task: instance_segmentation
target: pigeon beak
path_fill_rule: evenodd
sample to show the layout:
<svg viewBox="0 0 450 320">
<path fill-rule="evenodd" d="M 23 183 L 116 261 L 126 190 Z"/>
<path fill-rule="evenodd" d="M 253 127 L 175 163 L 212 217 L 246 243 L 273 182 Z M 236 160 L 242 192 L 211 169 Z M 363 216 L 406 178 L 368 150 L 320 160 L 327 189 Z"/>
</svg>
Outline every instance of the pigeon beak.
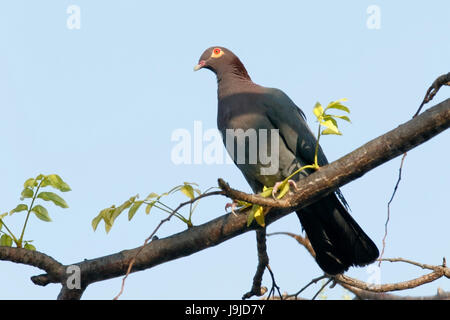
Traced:
<svg viewBox="0 0 450 320">
<path fill-rule="evenodd" d="M 204 67 L 205 63 L 204 59 L 203 61 L 202 59 L 194 68 L 194 69 L 192 70 L 197 71 L 202 68 Z"/>
</svg>

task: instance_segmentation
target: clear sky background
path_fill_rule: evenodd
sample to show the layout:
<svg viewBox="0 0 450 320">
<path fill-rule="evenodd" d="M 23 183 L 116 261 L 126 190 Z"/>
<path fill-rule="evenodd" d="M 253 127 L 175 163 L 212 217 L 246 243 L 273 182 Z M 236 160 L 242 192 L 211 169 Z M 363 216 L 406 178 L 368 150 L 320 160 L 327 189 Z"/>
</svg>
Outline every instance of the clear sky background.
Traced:
<svg viewBox="0 0 450 320">
<path fill-rule="evenodd" d="M 335 160 L 374 138 L 410 119 L 419 105 L 428 87 L 437 76 L 450 71 L 450 3 L 446 1 L 421 2 L 401 1 L 261 1 L 89 1 L 83 0 L 15 1 L 0 3 L 0 213 L 11 210 L 18 203 L 23 181 L 38 174 L 58 173 L 73 189 L 63 196 L 71 208 L 64 209 L 48 204 L 53 223 L 45 223 L 32 216 L 26 236 L 38 248 L 66 265 L 140 246 L 164 215 L 156 210 L 147 216 L 140 210 L 130 223 L 125 214 L 118 219 L 108 236 L 101 225 L 95 233 L 90 222 L 102 208 L 121 203 L 138 192 L 143 198 L 151 191 L 161 193 L 184 181 L 198 182 L 202 190 L 217 185 L 217 178 L 222 177 L 235 188 L 251 191 L 240 172 L 234 165 L 175 165 L 171 160 L 172 132 L 181 127 L 193 132 L 194 120 L 202 121 L 204 130 L 216 127 L 217 98 L 215 76 L 207 70 L 192 71 L 204 49 L 213 45 L 227 46 L 240 57 L 255 83 L 283 89 L 307 115 L 309 125 L 316 130 L 312 109 L 317 100 L 323 104 L 346 97 L 351 111 L 352 124 L 342 124 L 343 137 L 327 136 L 321 142 L 329 160 Z M 402 257 L 430 264 L 440 264 L 444 256 L 450 257 L 449 225 L 450 130 L 409 152 L 405 162 L 403 179 L 392 206 L 385 257 Z M 250 289 L 257 262 L 254 232 L 249 232 L 220 245 L 130 276 L 127 280 L 122 299 L 238 299 Z M 396 181 L 400 157 L 377 168 L 342 188 L 355 218 L 380 248 L 387 213 L 386 206 Z M 295 292 L 322 272 L 307 252 L 292 239 L 284 236 L 274 236 L 267 239 L 270 264 L 282 291 Z M 55 299 L 61 285 L 35 286 L 29 277 L 41 273 L 41 269 L 0 261 L 0 299 Z M 383 263 L 378 274 L 382 283 L 403 281 L 422 275 L 423 271 L 408 265 Z M 193 218 L 194 224 L 204 223 L 224 213 L 225 197 L 202 200 Z M 121 278 L 91 284 L 83 295 L 83 299 L 111 299 L 120 291 Z M 268 232 L 283 231 L 300 232 L 300 224 L 294 214 L 268 226 Z M 439 286 L 450 291 L 448 278 L 400 294 L 433 295 Z M 81 10 L 81 29 L 67 29 L 67 7 L 77 5 Z M 381 11 L 380 29 L 369 29 L 367 7 L 377 5 Z M 186 225 L 174 219 L 157 233 L 160 238 L 182 231 Z M 367 268 L 353 268 L 347 274 L 367 281 L 371 275 Z M 6 222 L 18 232 L 24 218 L 24 213 L 7 218 Z M 329 298 L 343 298 L 344 289 L 337 287 L 326 292 Z M 449 89 L 444 87 L 429 106 L 449 97 Z M 168 200 L 174 206 L 185 198 L 181 195 Z M 315 286 L 304 294 L 311 298 L 319 287 Z M 270 276 L 265 274 L 264 285 L 271 286 Z"/>
</svg>

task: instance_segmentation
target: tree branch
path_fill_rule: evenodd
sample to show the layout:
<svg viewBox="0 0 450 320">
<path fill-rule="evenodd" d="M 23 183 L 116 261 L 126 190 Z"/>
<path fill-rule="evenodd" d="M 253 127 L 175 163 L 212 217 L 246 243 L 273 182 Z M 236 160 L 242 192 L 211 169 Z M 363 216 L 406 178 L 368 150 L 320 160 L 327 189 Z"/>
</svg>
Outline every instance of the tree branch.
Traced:
<svg viewBox="0 0 450 320">
<path fill-rule="evenodd" d="M 258 255 L 258 263 L 256 271 L 253 279 L 253 283 L 250 291 L 244 294 L 242 298 L 244 300 L 250 298 L 254 296 L 260 296 L 264 295 L 268 288 L 261 287 L 262 280 L 264 272 L 269 263 L 269 258 L 267 253 L 266 240 L 266 228 L 261 228 L 256 230 L 257 249 Z"/>
<path fill-rule="evenodd" d="M 357 299 L 364 300 L 450 300 L 450 292 L 446 292 L 441 289 L 437 289 L 437 294 L 432 296 L 401 296 L 393 294 L 385 293 L 380 293 L 368 291 L 349 286 L 343 285 L 346 289 L 350 291 L 356 295 Z"/>
<path fill-rule="evenodd" d="M 60 282 L 65 272 L 65 269 L 63 265 L 51 257 L 43 253 L 37 251 L 33 251 L 22 248 L 16 248 L 10 247 L 0 246 L 0 260 L 10 261 L 11 262 L 24 264 L 36 267 L 45 271 L 47 274 L 45 279 L 46 283 L 35 282 L 35 284 L 44 285 L 50 282 Z"/>
<path fill-rule="evenodd" d="M 373 140 L 338 160 L 324 167 L 302 180 L 294 194 L 290 194 L 279 200 L 246 194 L 230 188 L 224 190 L 228 197 L 268 206 L 273 208 L 266 216 L 266 226 L 293 211 L 304 207 L 351 181 L 360 177 L 365 173 L 428 140 L 446 129 L 450 126 L 450 98 L 418 116 L 395 129 Z M 124 275 L 131 260 L 136 257 L 132 272 L 147 269 L 165 262 L 180 258 L 219 244 L 229 239 L 257 228 L 254 224 L 247 228 L 246 211 L 235 214 L 226 214 L 202 225 L 192 227 L 187 230 L 163 239 L 154 240 L 143 247 L 123 251 L 110 255 L 77 263 L 81 269 L 82 287 L 86 288 L 91 283 Z M 44 263 L 27 263 L 25 259 L 13 258 L 6 253 L 13 251 L 0 248 L 0 259 L 29 264 L 45 269 L 49 273 L 47 282 L 60 282 L 62 276 Z M 44 282 L 45 276 L 41 275 L 39 279 Z M 74 297 L 80 298 L 80 293 Z M 40 255 L 37 251 L 33 255 Z M 27 255 L 26 251 L 21 253 Z"/>
<path fill-rule="evenodd" d="M 299 294 L 312 284 L 323 278 L 327 278 L 334 281 L 353 293 L 358 297 L 362 299 L 390 300 L 403 299 L 402 297 L 390 294 L 384 294 L 387 292 L 399 290 L 403 290 L 415 288 L 424 284 L 432 282 L 442 277 L 450 278 L 450 270 L 446 265 L 446 260 L 444 257 L 443 260 L 442 265 L 438 266 L 420 263 L 410 260 L 402 258 L 383 258 L 378 261 L 399 262 L 404 262 L 425 269 L 434 271 L 418 278 L 396 283 L 377 285 L 369 283 L 341 274 L 333 276 L 326 274 L 313 280 L 295 294 L 286 295 L 285 298 L 297 298 Z M 292 237 L 308 250 L 310 254 L 314 257 L 315 255 L 314 251 L 310 251 L 307 247 L 311 245 L 308 240 L 300 236 L 286 232 L 272 233 L 275 234 L 284 234 Z M 448 295 L 438 291 L 438 295 L 430 297 L 418 297 L 422 299 L 448 299 Z M 412 297 L 407 297 L 404 299 L 415 299 Z M 323 286 L 319 292 L 325 287 Z"/>
<path fill-rule="evenodd" d="M 248 194 L 231 188 L 223 180 L 219 179 L 219 185 L 229 198 L 235 199 L 273 208 L 282 208 L 299 209 L 316 201 L 320 198 L 334 191 L 339 187 L 360 177 L 364 174 L 378 166 L 402 154 L 427 141 L 436 135 L 450 127 L 450 99 L 448 99 L 383 135 L 367 143 L 354 151 L 324 167 L 298 182 L 296 193 L 290 193 L 282 199 L 264 198 L 257 195 Z"/>
</svg>

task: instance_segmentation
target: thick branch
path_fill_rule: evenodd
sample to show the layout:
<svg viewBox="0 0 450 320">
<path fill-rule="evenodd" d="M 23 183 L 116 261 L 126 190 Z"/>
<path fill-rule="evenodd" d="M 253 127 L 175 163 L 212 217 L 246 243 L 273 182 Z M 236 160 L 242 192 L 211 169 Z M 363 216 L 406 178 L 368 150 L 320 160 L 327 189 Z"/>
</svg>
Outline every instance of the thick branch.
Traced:
<svg viewBox="0 0 450 320">
<path fill-rule="evenodd" d="M 268 288 L 261 287 L 262 280 L 265 268 L 269 265 L 269 258 L 267 253 L 266 238 L 266 228 L 262 228 L 256 231 L 257 248 L 258 256 L 258 263 L 256 271 L 254 276 L 251 290 L 243 295 L 242 299 L 246 299 L 250 298 L 254 296 L 260 296 L 264 295 Z"/>
<path fill-rule="evenodd" d="M 230 188 L 223 180 L 218 182 L 229 198 L 275 208 L 282 208 L 299 209 L 316 201 L 320 198 L 334 191 L 338 188 L 359 177 L 376 167 L 412 149 L 450 127 L 450 99 L 447 99 L 418 116 L 383 135 L 369 142 L 352 152 L 315 172 L 297 183 L 298 190 L 293 194 L 292 193 L 280 200 L 252 195 Z"/>
<path fill-rule="evenodd" d="M 266 217 L 266 225 L 278 220 L 295 209 L 299 209 L 308 205 L 345 184 L 360 177 L 367 172 L 424 142 L 448 128 L 450 124 L 450 98 L 395 129 L 367 143 L 353 152 L 326 166 L 302 180 L 295 194 L 290 194 L 281 200 L 263 199 L 257 196 L 243 194 L 233 189 L 225 190 L 229 197 L 255 203 L 264 200 L 262 204 L 279 208 L 272 209 Z M 152 241 L 144 247 L 136 259 L 132 272 L 147 269 L 165 262 L 180 258 L 219 244 L 227 240 L 256 228 L 254 225 L 247 227 L 247 218 L 244 211 L 236 215 L 226 214 L 202 225 L 193 227 L 185 231 L 166 238 Z M 91 283 L 120 276 L 125 274 L 129 263 L 140 249 L 140 247 L 95 259 L 83 261 L 77 264 L 81 269 L 82 283 L 83 289 Z M 3 251 L 0 251 L 0 259 L 11 260 L 1 256 Z M 50 278 L 48 282 L 60 282 Z"/>
<path fill-rule="evenodd" d="M 45 281 L 50 282 L 60 282 L 63 276 L 65 270 L 63 265 L 51 257 L 43 253 L 37 251 L 33 251 L 21 248 L 16 248 L 0 246 L 0 260 L 10 261 L 12 262 L 24 264 L 36 267 L 43 270 L 47 272 Z"/>
</svg>

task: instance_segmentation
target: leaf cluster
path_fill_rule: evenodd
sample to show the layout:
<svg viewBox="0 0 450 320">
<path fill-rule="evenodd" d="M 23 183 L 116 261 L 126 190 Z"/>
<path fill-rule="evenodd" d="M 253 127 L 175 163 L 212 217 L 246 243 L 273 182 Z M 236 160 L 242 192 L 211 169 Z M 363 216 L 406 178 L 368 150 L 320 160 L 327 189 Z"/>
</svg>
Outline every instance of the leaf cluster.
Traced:
<svg viewBox="0 0 450 320">
<path fill-rule="evenodd" d="M 192 220 L 192 215 L 198 205 L 198 201 L 190 205 L 189 210 L 189 214 L 187 218 L 162 201 L 162 198 L 172 195 L 176 193 L 181 193 L 191 200 L 194 200 L 196 196 L 202 195 L 201 191 L 196 183 L 185 182 L 182 184 L 174 187 L 168 191 L 161 194 L 159 194 L 152 192 L 142 200 L 139 200 L 139 194 L 131 197 L 119 206 L 113 205 L 100 211 L 98 215 L 92 220 L 92 227 L 95 231 L 102 220 L 105 226 L 105 231 L 109 233 L 117 217 L 127 210 L 128 210 L 128 221 L 132 220 L 138 210 L 143 206 L 145 207 L 145 213 L 148 215 L 154 207 L 169 214 L 172 214 L 183 222 L 189 227 L 193 227 Z"/>
<path fill-rule="evenodd" d="M 24 235 L 31 212 L 39 219 L 46 222 L 50 222 L 52 221 L 46 207 L 41 204 L 35 204 L 38 199 L 48 202 L 52 202 L 53 204 L 62 208 L 68 208 L 68 205 L 64 199 L 53 191 L 41 191 L 43 188 L 50 187 L 61 192 L 66 192 L 71 191 L 69 186 L 59 175 L 55 174 L 46 175 L 40 174 L 36 177 L 27 179 L 24 183 L 20 198 L 21 202 L 14 209 L 0 215 L 0 246 L 7 246 L 11 247 L 14 243 L 19 248 L 23 248 L 31 250 L 37 249 L 31 244 L 32 240 L 24 240 Z M 4 219 L 7 217 L 21 212 L 26 212 L 26 215 L 20 236 L 16 236 L 6 224 Z M 27 202 L 27 200 L 31 202 L 28 204 L 22 202 Z"/>
</svg>

